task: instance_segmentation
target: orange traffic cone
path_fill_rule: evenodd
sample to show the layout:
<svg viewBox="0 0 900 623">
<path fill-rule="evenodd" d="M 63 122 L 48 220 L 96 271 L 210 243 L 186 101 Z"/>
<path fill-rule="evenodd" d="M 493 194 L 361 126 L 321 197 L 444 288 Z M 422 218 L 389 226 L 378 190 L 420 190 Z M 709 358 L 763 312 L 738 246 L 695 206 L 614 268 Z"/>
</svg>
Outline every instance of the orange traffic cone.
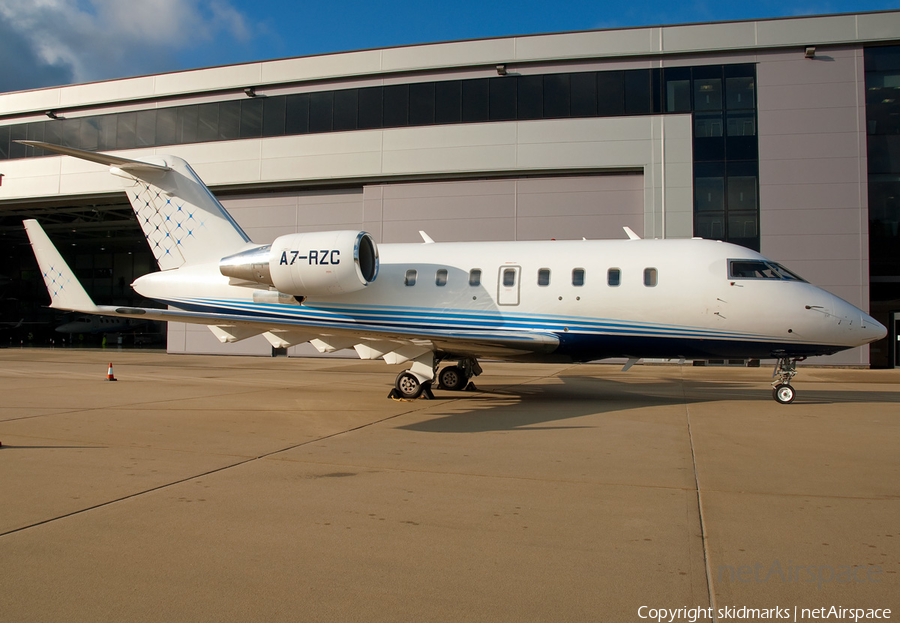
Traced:
<svg viewBox="0 0 900 623">
<path fill-rule="evenodd" d="M 107 376 L 107 380 L 110 381 L 117 381 L 117 380 L 114 375 L 113 370 L 113 366 L 111 362 L 109 365 Z"/>
</svg>

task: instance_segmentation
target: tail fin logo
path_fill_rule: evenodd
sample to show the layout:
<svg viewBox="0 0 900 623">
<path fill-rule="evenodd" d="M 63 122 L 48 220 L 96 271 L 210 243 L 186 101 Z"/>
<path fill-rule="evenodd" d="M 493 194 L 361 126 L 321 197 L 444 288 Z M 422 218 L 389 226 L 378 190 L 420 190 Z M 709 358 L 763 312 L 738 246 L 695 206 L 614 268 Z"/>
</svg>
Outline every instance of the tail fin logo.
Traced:
<svg viewBox="0 0 900 623">
<path fill-rule="evenodd" d="M 184 264 L 185 260 L 182 249 L 188 240 L 195 237 L 195 231 L 205 225 L 198 217 L 198 210 L 176 197 L 166 197 L 162 191 L 145 182 L 137 182 L 134 189 L 129 189 L 129 199 L 134 207 L 140 225 L 147 241 L 159 265 L 169 267 L 178 267 Z"/>
<path fill-rule="evenodd" d="M 55 266 L 51 265 L 47 271 L 42 273 L 46 285 L 51 295 L 51 300 L 54 300 L 60 296 L 70 282 L 70 280 L 59 270 Z"/>
</svg>

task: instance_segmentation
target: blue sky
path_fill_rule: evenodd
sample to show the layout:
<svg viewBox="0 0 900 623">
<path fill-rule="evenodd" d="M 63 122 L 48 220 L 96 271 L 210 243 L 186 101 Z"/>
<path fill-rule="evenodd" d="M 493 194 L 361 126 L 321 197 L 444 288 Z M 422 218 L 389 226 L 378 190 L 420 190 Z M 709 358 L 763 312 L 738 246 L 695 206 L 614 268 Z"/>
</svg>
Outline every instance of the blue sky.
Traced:
<svg viewBox="0 0 900 623">
<path fill-rule="evenodd" d="M 0 92 L 269 59 L 429 42 L 549 32 L 879 10 L 900 8 L 900 2 L 827 0 L 742 2 L 693 0 L 633 0 L 625 2 L 519 0 L 508 4 L 469 0 L 437 3 L 407 0 L 381 3 L 358 0 L 335 0 L 329 3 L 279 0 L 25 0 L 0 0 Z"/>
</svg>

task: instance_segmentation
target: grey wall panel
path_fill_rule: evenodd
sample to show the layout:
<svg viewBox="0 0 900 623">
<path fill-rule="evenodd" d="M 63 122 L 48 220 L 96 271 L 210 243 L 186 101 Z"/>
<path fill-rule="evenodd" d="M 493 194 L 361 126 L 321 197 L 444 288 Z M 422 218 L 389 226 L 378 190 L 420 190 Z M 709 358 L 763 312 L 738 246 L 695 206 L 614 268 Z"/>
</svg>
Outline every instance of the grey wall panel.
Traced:
<svg viewBox="0 0 900 623">
<path fill-rule="evenodd" d="M 859 138 L 864 128 L 864 94 L 861 50 L 830 49 L 813 59 L 804 58 L 801 50 L 761 54 L 758 67 L 760 223 L 762 252 L 796 270 L 807 279 L 864 309 L 868 308 L 868 255 L 866 158 L 864 141 Z M 868 364 L 868 348 L 862 348 L 821 359 L 820 364 Z"/>
</svg>

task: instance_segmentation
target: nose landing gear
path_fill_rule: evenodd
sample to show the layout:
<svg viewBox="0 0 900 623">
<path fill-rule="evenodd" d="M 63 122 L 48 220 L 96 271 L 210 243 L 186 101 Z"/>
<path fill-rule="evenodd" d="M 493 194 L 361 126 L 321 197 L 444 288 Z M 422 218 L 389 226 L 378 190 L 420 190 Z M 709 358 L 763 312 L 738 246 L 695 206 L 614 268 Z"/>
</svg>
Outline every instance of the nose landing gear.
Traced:
<svg viewBox="0 0 900 623">
<path fill-rule="evenodd" d="M 773 389 L 773 398 L 781 404 L 789 404 L 794 401 L 795 391 L 791 385 L 791 381 L 797 373 L 796 364 L 807 357 L 780 357 L 773 373 L 773 377 L 779 377 L 772 383 Z"/>
</svg>

